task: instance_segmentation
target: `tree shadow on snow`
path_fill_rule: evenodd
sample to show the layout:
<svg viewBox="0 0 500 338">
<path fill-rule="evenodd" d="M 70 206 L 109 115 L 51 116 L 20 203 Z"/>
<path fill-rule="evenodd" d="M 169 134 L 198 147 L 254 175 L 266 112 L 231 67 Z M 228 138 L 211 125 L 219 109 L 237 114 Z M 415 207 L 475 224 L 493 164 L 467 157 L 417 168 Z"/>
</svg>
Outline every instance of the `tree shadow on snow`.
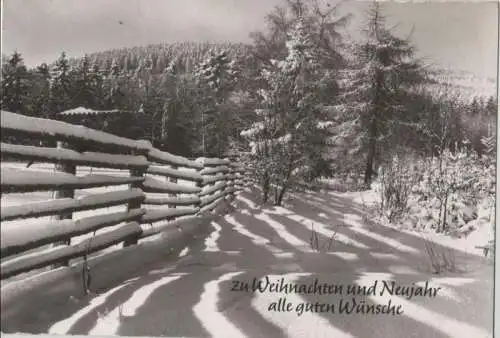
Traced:
<svg viewBox="0 0 500 338">
<path fill-rule="evenodd" d="M 234 281 L 250 282 L 272 275 L 307 273 L 311 275 L 299 277 L 299 282 L 309 282 L 315 277 L 324 282 L 348 285 L 357 283 L 363 273 L 384 273 L 400 283 L 421 282 L 445 276 L 462 277 L 457 272 L 437 276 L 425 271 L 426 252 L 423 238 L 380 226 L 368 220 L 361 233 L 345 222 L 345 215 L 352 215 L 350 219 L 363 220 L 362 206 L 353 205 L 352 200 L 334 195 L 319 194 L 314 198 L 297 198 L 288 202 L 284 208 L 260 207 L 258 191 L 242 191 L 235 202 L 236 208 L 233 213 L 213 219 L 218 228 L 212 224 L 206 226 L 208 230 L 187 246 L 187 255 L 179 258 L 174 266 L 166 261 L 160 261 L 141 268 L 137 279 L 110 295 L 105 302 L 79 318 L 71 327 L 69 334 L 88 334 L 104 314 L 123 305 L 139 289 L 172 274 L 185 274 L 176 280 L 158 286 L 143 303 L 139 304 L 133 316 L 120 316 L 116 334 L 131 336 L 190 336 L 201 337 L 215 335 L 215 331 L 235 328 L 250 337 L 285 337 L 287 328 L 266 319 L 266 314 L 256 310 L 254 303 L 259 295 L 244 290 L 234 291 Z M 492 321 L 492 284 L 482 278 L 464 285 L 449 286 L 448 297 L 431 300 L 422 298 L 411 300 L 426 314 L 442 314 L 446 318 L 491 331 Z M 369 316 L 316 313 L 332 326 L 355 337 L 382 337 L 386 338 L 407 336 L 440 338 L 449 336 L 436 325 L 428 325 L 419 314 L 410 312 L 402 316 Z M 90 303 L 86 301 L 59 307 L 55 310 L 45 309 L 50 315 L 43 318 L 27 314 L 31 322 L 20 325 L 8 325 L 10 333 L 16 330 L 32 333 L 45 333 L 53 323 L 68 317 Z M 310 246 L 312 233 L 310 222 L 323 223 L 326 230 L 356 241 L 361 247 L 334 239 L 331 246 L 318 252 Z M 340 295 L 307 295 L 299 295 L 304 302 L 338 302 Z M 460 263 L 477 262 L 479 258 L 453 250 Z M 312 318 L 291 313 L 290 325 Z M 317 241 L 326 244 L 331 238 L 317 231 Z M 210 320 L 216 317 L 220 326 L 214 328 Z M 275 301 L 280 297 L 274 294 L 268 301 Z M 365 299 L 367 304 L 373 304 L 373 299 Z M 393 246 L 399 243 L 404 250 Z M 111 284 L 101 291 L 111 289 Z M 448 250 L 436 244 L 438 249 Z M 460 300 L 452 298 L 455 293 Z M 462 302 L 463 306 L 457 306 L 457 302 Z"/>
</svg>

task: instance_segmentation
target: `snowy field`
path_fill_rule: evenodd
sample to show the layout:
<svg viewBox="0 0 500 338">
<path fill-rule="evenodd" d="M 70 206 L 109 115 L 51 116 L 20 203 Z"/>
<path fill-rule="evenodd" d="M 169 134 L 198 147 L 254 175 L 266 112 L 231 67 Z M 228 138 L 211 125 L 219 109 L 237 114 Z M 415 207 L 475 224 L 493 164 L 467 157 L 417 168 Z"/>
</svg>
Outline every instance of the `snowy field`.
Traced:
<svg viewBox="0 0 500 338">
<path fill-rule="evenodd" d="M 375 220 L 381 223 L 381 225 L 392 228 L 396 227 L 401 231 L 408 234 L 416 235 L 433 242 L 438 243 L 443 246 L 455 249 L 470 254 L 482 256 L 483 252 L 475 246 L 485 246 L 489 241 L 494 239 L 494 232 L 490 222 L 484 220 L 495 217 L 495 210 L 490 208 L 479 208 L 477 220 L 472 222 L 477 229 L 473 231 L 468 235 L 460 238 L 456 238 L 437 233 L 429 226 L 424 229 L 414 230 L 408 230 L 412 226 L 404 224 L 390 224 L 379 219 Z M 360 207 L 363 213 L 369 214 L 373 214 L 379 202 L 380 197 L 378 191 L 379 185 L 374 183 L 371 190 L 347 192 L 325 191 L 326 194 L 332 196 L 339 196 L 350 199 Z M 310 197 L 313 203 L 320 203 L 324 200 L 312 193 Z M 333 181 L 325 182 L 333 187 L 337 187 L 341 186 L 341 182 Z M 360 219 L 352 221 L 354 225 L 362 223 Z"/>
<path fill-rule="evenodd" d="M 65 308 L 51 311 L 51 319 L 42 325 L 51 334 L 79 334 L 135 336 L 272 337 L 333 337 L 348 338 L 361 337 L 398 338 L 407 336 L 420 337 L 491 337 L 491 322 L 484 314 L 489 312 L 492 274 L 468 274 L 434 275 L 419 268 L 426 258 L 421 246 L 422 240 L 418 235 L 367 226 L 361 218 L 361 205 L 354 203 L 355 195 L 348 193 L 310 193 L 288 200 L 283 207 L 265 207 L 258 205 L 259 196 L 255 189 L 246 189 L 236 197 L 234 212 L 213 220 L 211 233 L 206 236 L 200 244 L 189 243 L 178 253 L 179 259 L 173 266 L 160 262 L 137 278 L 128 279 L 119 285 L 111 285 L 88 300 L 76 301 Z M 273 282 L 282 280 L 291 284 L 310 284 L 316 278 L 331 285 L 347 285 L 368 286 L 385 281 L 394 281 L 402 285 L 424 287 L 427 282 L 440 289 L 439 298 L 414 297 L 409 299 L 407 295 L 374 294 L 356 298 L 365 304 L 385 306 L 390 302 L 401 305 L 405 312 L 401 316 L 330 313 L 314 310 L 314 305 L 301 309 L 295 306 L 302 304 L 337 304 L 342 297 L 337 294 L 313 294 L 291 292 L 281 296 L 274 292 L 233 292 L 234 281 L 252 281 L 253 277 L 264 283 L 267 277 Z M 315 251 L 309 244 L 311 223 L 323 240 L 333 237 L 336 245 L 331 251 Z M 295 307 L 290 311 L 269 311 L 269 305 L 282 297 Z M 335 222 L 344 223 L 342 227 L 336 229 Z"/>
</svg>

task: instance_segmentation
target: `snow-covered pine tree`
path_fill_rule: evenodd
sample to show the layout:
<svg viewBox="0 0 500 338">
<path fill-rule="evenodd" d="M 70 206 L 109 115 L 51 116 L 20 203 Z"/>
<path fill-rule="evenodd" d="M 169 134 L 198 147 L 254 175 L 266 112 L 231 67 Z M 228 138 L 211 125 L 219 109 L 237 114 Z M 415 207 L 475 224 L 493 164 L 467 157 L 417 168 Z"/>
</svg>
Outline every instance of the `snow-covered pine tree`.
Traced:
<svg viewBox="0 0 500 338">
<path fill-rule="evenodd" d="M 113 61 L 116 58 L 106 58 L 103 63 L 102 72 L 101 71 L 104 80 L 108 79 L 110 75 Z"/>
<path fill-rule="evenodd" d="M 322 66 L 329 69 L 338 69 L 342 64 L 342 57 L 339 53 L 338 47 L 341 40 L 341 35 L 338 31 L 348 22 L 350 15 L 340 16 L 338 10 L 341 3 L 333 5 L 328 2 L 313 0 L 285 0 L 266 16 L 267 29 L 267 33 L 259 32 L 252 33 L 254 48 L 253 54 L 263 63 L 269 63 L 269 60 L 284 58 L 287 54 L 286 42 L 290 31 L 296 25 L 299 20 L 305 25 L 312 41 L 318 49 L 321 59 Z"/>
<path fill-rule="evenodd" d="M 166 151 L 184 156 L 193 156 L 193 149 L 198 140 L 197 139 L 195 133 L 196 114 L 198 113 L 196 87 L 191 77 L 187 74 L 178 74 L 167 72 L 162 73 L 162 86 L 164 93 L 164 102 L 161 121 L 162 131 L 162 141 Z"/>
<path fill-rule="evenodd" d="M 109 75 L 113 77 L 117 77 L 120 73 L 120 68 L 119 63 L 118 63 L 116 58 L 113 58 L 111 62 L 110 69 L 110 73 Z"/>
<path fill-rule="evenodd" d="M 484 147 L 484 152 L 487 156 L 489 155 L 490 156 L 495 154 L 496 146 L 496 134 L 494 130 L 491 125 L 488 125 L 488 133 L 485 137 L 484 135 L 481 139 L 481 142 Z"/>
<path fill-rule="evenodd" d="M 121 71 L 119 63 L 117 59 L 113 58 L 110 63 L 110 67 L 108 75 L 105 80 L 105 86 L 104 84 L 105 92 L 105 98 L 106 106 L 110 109 L 117 109 L 122 108 L 123 99 L 125 95 L 123 91 L 125 76 L 124 72 Z"/>
<path fill-rule="evenodd" d="M 33 111 L 33 115 L 39 117 L 46 118 L 50 116 L 50 71 L 48 66 L 46 63 L 42 63 L 41 65 L 36 68 L 34 76 L 36 77 L 36 83 L 34 84 L 35 88 L 32 88 L 33 102 L 32 107 Z"/>
<path fill-rule="evenodd" d="M 199 86 L 201 99 L 200 103 L 202 107 L 200 125 L 201 129 L 202 147 L 203 156 L 222 156 L 227 148 L 232 128 L 231 120 L 234 113 L 230 109 L 230 105 L 228 105 L 228 100 L 231 95 L 238 80 L 239 71 L 238 65 L 235 61 L 230 59 L 227 52 L 224 50 L 218 53 L 212 51 L 207 59 L 202 62 L 195 68 L 194 75 L 197 80 Z"/>
<path fill-rule="evenodd" d="M 263 199 L 265 203 L 269 197 L 270 189 L 274 189 L 274 204 L 280 205 L 286 192 L 298 184 L 311 177 L 314 171 L 315 164 L 321 159 L 324 153 L 324 129 L 319 122 L 325 120 L 321 110 L 317 106 L 317 93 L 318 81 L 322 75 L 318 60 L 317 50 L 305 28 L 302 20 L 298 20 L 297 25 L 291 30 L 287 44 L 288 55 L 283 61 L 272 61 L 274 67 L 263 70 L 262 76 L 267 86 L 260 91 L 263 108 L 256 110 L 256 121 L 250 129 L 243 131 L 241 135 L 248 139 L 251 148 L 252 160 L 263 189 Z"/>
<path fill-rule="evenodd" d="M 86 54 L 80 61 L 78 65 L 74 71 L 75 80 L 74 97 L 74 104 L 78 106 L 82 106 L 92 108 L 94 99 L 93 97 L 92 84 L 92 72 L 91 68 L 92 66 L 90 57 Z"/>
<path fill-rule="evenodd" d="M 28 72 L 20 53 L 14 52 L 10 58 L 6 58 L 6 62 L 3 62 L 2 67 L 1 96 L 0 100 L 2 108 L 17 113 L 23 113 L 23 105 L 26 98 L 28 86 L 27 80 L 28 76 Z"/>
<path fill-rule="evenodd" d="M 490 96 L 487 101 L 486 104 L 485 108 L 487 116 L 488 115 L 494 115 L 498 113 L 498 107 L 497 100 L 492 96 Z"/>
<path fill-rule="evenodd" d="M 237 67 L 237 63 L 229 58 L 227 51 L 222 51 L 219 53 L 211 53 L 208 58 L 201 63 L 195 70 L 196 76 L 204 83 L 208 85 L 215 95 L 216 103 L 222 103 L 224 99 L 226 99 L 228 95 L 228 91 L 236 82 L 239 71 Z"/>
<path fill-rule="evenodd" d="M 73 89 L 71 75 L 72 71 L 65 53 L 63 52 L 55 63 L 51 70 L 51 114 L 56 114 L 62 111 L 72 108 L 73 102 Z M 56 117 L 54 115 L 50 118 Z"/>
<path fill-rule="evenodd" d="M 343 101 L 338 107 L 338 135 L 331 141 L 345 145 L 350 144 L 354 146 L 343 149 L 343 153 L 350 152 L 351 156 L 355 154 L 364 155 L 364 182 L 369 185 L 373 178 L 376 163 L 379 159 L 390 136 L 396 134 L 398 126 L 408 121 L 403 104 L 415 85 L 424 80 L 421 64 L 414 57 L 414 48 L 408 39 L 402 39 L 394 35 L 386 26 L 379 3 L 375 2 L 368 12 L 368 20 L 365 31 L 365 41 L 358 45 L 353 45 L 351 52 L 355 57 L 350 61 L 351 65 L 343 73 L 342 87 L 344 88 Z"/>
<path fill-rule="evenodd" d="M 97 60 L 95 59 L 91 67 L 90 80 L 91 89 L 92 95 L 92 106 L 96 109 L 103 109 L 105 104 L 105 99 L 104 76 L 104 72 L 105 70 L 101 68 Z"/>
</svg>

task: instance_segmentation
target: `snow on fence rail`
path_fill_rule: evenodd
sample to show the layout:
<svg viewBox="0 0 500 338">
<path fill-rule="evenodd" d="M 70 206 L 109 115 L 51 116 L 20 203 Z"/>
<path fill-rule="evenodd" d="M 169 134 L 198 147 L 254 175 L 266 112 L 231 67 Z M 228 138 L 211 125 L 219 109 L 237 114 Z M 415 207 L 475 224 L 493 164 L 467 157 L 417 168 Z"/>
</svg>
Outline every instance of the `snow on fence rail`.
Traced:
<svg viewBox="0 0 500 338">
<path fill-rule="evenodd" d="M 53 199 L 1 207 L 1 250 L 0 278 L 4 279 L 37 269 L 70 265 L 72 259 L 87 259 L 88 255 L 120 243 L 124 246 L 136 245 L 140 239 L 160 233 L 168 227 L 180 226 L 211 211 L 222 201 L 231 196 L 246 184 L 245 170 L 233 160 L 213 158 L 203 158 L 192 160 L 155 149 L 149 142 L 132 140 L 84 127 L 57 121 L 30 117 L 3 111 L 1 115 L 2 142 L 1 147 L 2 160 L 1 171 L 2 204 L 5 197 L 17 194 L 36 193 L 44 191 L 53 193 Z M 57 148 L 7 143 L 10 135 L 43 141 L 57 141 Z M 54 165 L 53 171 L 27 168 L 34 162 Z M 27 167 L 5 165 L 5 160 L 28 161 Z M 123 188 L 108 191 L 111 186 Z M 87 236 L 78 242 L 79 236 Z M 121 210 L 110 210 L 117 207 Z"/>
<path fill-rule="evenodd" d="M 135 151 L 140 154 L 147 154 L 151 148 L 150 142 L 146 141 L 136 141 L 88 128 L 59 121 L 39 118 L 35 118 L 3 111 L 1 111 L 1 124 L 2 136 L 7 135 L 35 138 L 42 140 L 54 140 L 67 142 L 92 148 L 102 149 L 103 147 L 112 149 L 116 152 L 126 152 Z"/>
</svg>

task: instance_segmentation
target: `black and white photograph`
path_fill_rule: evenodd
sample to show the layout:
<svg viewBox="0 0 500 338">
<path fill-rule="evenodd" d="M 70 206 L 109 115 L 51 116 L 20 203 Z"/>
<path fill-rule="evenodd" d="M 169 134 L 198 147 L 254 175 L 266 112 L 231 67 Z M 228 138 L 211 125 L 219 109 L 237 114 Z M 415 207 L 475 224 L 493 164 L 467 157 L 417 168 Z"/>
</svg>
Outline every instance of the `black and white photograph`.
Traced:
<svg viewBox="0 0 500 338">
<path fill-rule="evenodd" d="M 298 338 L 494 338 L 495 235 L 497 199 L 499 1 L 224 0 L 3 0 L 1 52 L 1 232 L 0 236 L 1 330 L 2 334 L 155 337 Z"/>
</svg>

